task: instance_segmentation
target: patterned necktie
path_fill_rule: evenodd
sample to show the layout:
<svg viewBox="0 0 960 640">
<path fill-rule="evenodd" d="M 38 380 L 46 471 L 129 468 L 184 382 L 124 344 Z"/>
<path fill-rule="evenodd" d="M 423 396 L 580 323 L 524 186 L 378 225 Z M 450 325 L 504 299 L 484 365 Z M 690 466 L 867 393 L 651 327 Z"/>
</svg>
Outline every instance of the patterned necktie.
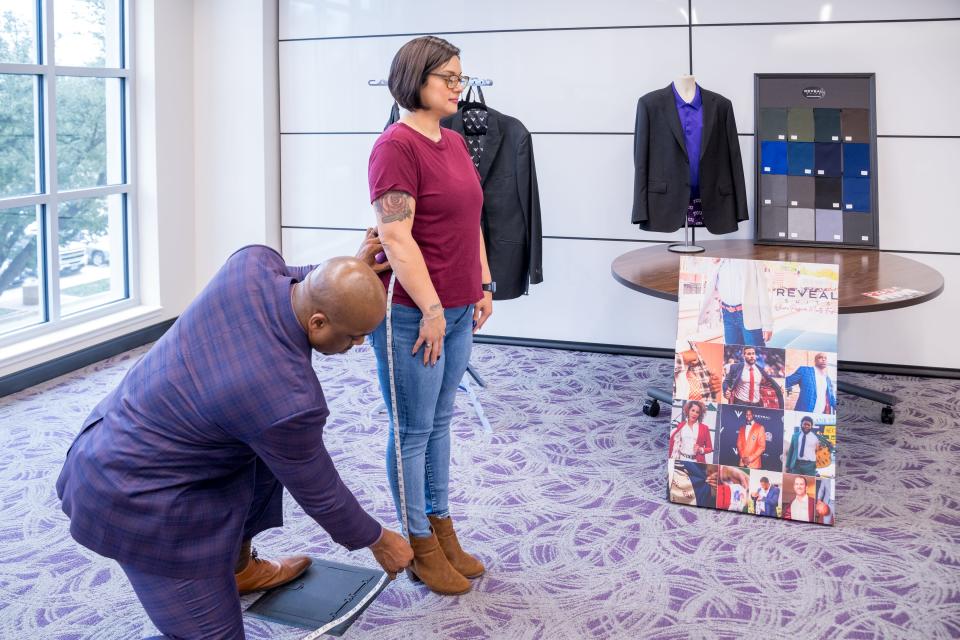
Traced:
<svg viewBox="0 0 960 640">
<path fill-rule="evenodd" d="M 749 402 L 752 403 L 754 402 L 754 370 L 753 366 L 750 366 L 749 373 Z"/>
</svg>

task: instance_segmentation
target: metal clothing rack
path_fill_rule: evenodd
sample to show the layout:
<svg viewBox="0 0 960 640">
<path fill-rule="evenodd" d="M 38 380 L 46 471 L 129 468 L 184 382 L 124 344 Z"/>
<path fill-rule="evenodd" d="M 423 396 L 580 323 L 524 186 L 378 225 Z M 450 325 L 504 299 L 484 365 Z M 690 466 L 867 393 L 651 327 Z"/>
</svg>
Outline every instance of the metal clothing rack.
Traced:
<svg viewBox="0 0 960 640">
<path fill-rule="evenodd" d="M 493 81 L 489 79 L 471 78 L 466 86 L 468 87 L 472 86 L 483 87 L 493 86 Z M 387 81 L 382 79 L 377 80 L 375 79 L 370 79 L 367 84 L 370 86 L 388 86 Z"/>
</svg>

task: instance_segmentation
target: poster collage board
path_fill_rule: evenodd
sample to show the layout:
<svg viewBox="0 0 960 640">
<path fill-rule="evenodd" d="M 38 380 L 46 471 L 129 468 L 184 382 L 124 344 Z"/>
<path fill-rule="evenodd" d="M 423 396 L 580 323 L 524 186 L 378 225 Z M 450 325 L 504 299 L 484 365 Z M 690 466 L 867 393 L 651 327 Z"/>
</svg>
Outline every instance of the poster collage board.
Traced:
<svg viewBox="0 0 960 640">
<path fill-rule="evenodd" d="M 671 502 L 775 518 L 834 525 L 837 458 L 837 361 L 838 265 L 683 256 L 680 269 L 678 338 L 675 357 L 673 402 L 668 443 L 668 497 Z"/>
</svg>

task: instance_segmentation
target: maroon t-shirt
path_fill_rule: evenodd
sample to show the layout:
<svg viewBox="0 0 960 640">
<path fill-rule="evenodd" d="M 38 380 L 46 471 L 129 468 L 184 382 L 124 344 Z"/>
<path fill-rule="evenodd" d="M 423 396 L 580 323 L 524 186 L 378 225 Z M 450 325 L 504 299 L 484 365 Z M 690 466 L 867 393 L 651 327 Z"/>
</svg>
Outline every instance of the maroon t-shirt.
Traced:
<svg viewBox="0 0 960 640">
<path fill-rule="evenodd" d="M 461 135 L 449 129 L 441 128 L 441 141 L 435 142 L 401 122 L 388 127 L 375 143 L 370 157 L 368 175 L 371 203 L 389 191 L 401 191 L 410 194 L 416 202 L 412 234 L 421 251 L 432 282 L 444 308 L 452 308 L 475 303 L 482 298 L 479 246 L 483 193 L 478 174 Z M 413 307 L 417 306 L 397 279 L 393 302 Z M 390 271 L 380 275 L 385 287 L 389 283 Z"/>
</svg>

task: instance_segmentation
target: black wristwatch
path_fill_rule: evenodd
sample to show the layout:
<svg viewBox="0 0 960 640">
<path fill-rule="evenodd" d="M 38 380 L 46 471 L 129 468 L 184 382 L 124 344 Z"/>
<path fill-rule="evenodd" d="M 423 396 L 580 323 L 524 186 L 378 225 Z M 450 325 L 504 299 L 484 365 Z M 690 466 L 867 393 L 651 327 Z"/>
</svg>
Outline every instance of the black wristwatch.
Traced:
<svg viewBox="0 0 960 640">
<path fill-rule="evenodd" d="M 492 281 L 489 283 L 482 283 L 482 290 L 485 292 L 496 293 L 496 281 Z"/>
</svg>

